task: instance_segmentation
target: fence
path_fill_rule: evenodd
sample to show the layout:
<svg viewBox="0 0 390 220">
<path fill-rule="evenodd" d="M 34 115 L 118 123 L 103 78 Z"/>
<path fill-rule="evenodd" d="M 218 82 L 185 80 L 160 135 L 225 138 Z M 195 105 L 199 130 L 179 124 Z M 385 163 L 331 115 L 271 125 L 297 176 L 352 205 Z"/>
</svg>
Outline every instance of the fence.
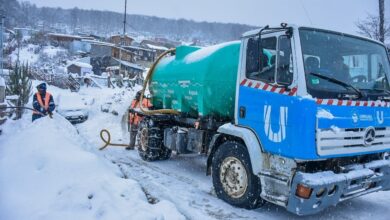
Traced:
<svg viewBox="0 0 390 220">
<path fill-rule="evenodd" d="M 79 91 L 80 87 L 80 83 L 70 75 L 66 74 L 61 74 L 45 73 L 38 69 L 31 69 L 30 74 L 30 78 L 36 79 L 37 80 L 44 81 L 50 85 L 51 85 L 64 89 L 70 89 L 73 91 Z"/>
</svg>

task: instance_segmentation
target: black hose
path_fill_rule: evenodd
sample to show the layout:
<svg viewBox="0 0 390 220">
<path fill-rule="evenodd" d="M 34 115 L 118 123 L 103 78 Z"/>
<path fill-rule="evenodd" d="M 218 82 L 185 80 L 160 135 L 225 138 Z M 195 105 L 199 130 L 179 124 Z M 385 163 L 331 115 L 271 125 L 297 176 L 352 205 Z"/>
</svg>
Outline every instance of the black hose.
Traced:
<svg viewBox="0 0 390 220">
<path fill-rule="evenodd" d="M 8 106 L 0 109 L 24 109 L 28 110 L 35 111 L 35 109 L 29 107 L 15 106 Z"/>
</svg>

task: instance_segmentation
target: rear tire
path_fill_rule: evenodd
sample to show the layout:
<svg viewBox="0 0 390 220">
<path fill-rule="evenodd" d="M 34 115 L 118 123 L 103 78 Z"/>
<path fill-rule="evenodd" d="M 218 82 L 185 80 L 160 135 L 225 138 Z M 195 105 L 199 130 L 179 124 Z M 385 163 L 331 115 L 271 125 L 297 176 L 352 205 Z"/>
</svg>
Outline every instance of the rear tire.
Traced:
<svg viewBox="0 0 390 220">
<path fill-rule="evenodd" d="M 249 155 L 245 146 L 240 143 L 232 141 L 228 141 L 219 146 L 214 155 L 212 162 L 212 176 L 213 184 L 217 197 L 230 204 L 241 208 L 254 209 L 259 207 L 264 204 L 264 200 L 260 198 L 261 188 L 260 179 L 253 174 Z"/>
<path fill-rule="evenodd" d="M 138 151 L 140 156 L 143 160 L 147 161 L 166 160 L 170 158 L 171 154 L 171 150 L 167 148 L 163 145 L 163 130 L 157 127 L 148 127 L 146 122 L 142 121 L 140 124 L 138 134 L 139 145 L 138 146 Z"/>
</svg>

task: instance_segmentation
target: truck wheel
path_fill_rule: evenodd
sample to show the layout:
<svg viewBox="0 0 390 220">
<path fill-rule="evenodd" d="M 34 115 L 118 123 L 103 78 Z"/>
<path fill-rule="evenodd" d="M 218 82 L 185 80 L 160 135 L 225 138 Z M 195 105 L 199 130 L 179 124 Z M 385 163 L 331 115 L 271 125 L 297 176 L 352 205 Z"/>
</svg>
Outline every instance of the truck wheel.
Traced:
<svg viewBox="0 0 390 220">
<path fill-rule="evenodd" d="M 253 209 L 261 206 L 265 202 L 260 198 L 261 188 L 260 180 L 257 176 L 253 175 L 249 155 L 244 145 L 233 141 L 229 141 L 222 144 L 216 151 L 212 161 L 212 174 L 213 184 L 217 197 L 232 205 L 242 208 Z"/>
<path fill-rule="evenodd" d="M 163 135 L 160 129 L 156 127 L 150 128 L 143 126 L 141 126 L 139 133 L 139 142 L 138 151 L 140 156 L 143 160 L 147 161 L 166 160 L 170 158 L 171 154 L 171 150 L 163 146 Z"/>
</svg>

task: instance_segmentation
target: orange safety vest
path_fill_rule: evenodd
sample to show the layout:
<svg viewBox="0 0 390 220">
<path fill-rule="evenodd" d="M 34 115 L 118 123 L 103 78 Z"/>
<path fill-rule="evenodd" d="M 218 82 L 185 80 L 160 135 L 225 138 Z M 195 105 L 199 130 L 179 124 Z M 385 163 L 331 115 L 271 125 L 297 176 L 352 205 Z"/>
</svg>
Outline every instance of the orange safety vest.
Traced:
<svg viewBox="0 0 390 220">
<path fill-rule="evenodd" d="M 42 97 L 40 93 L 38 92 L 36 93 L 38 104 L 39 102 L 39 105 L 47 111 L 49 108 L 49 103 L 51 94 L 47 92 L 46 91 L 45 98 L 45 103 L 43 103 Z M 33 114 L 39 114 L 41 115 L 42 113 L 36 110 L 35 111 L 34 109 Z"/>
<path fill-rule="evenodd" d="M 130 113 L 129 118 L 130 125 L 131 124 L 138 125 L 142 118 L 142 117 L 136 114 Z M 144 97 L 142 104 L 143 107 L 150 108 L 152 105 L 149 99 L 145 98 Z M 132 102 L 130 107 L 134 109 L 140 107 L 139 102 L 138 100 L 134 99 Z"/>
</svg>

